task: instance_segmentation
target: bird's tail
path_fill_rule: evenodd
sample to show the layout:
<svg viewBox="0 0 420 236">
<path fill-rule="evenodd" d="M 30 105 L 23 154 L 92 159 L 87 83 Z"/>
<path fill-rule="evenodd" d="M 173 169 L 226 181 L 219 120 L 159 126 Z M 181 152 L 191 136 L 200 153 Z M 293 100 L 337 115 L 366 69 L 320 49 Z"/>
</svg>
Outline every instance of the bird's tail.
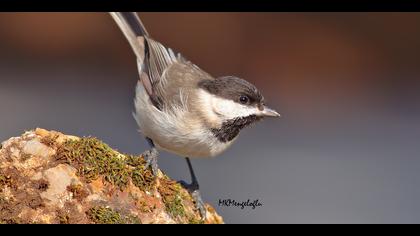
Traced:
<svg viewBox="0 0 420 236">
<path fill-rule="evenodd" d="M 110 12 L 110 14 L 121 30 L 129 42 L 134 52 L 139 60 L 143 60 L 144 56 L 144 38 L 141 36 L 149 36 L 149 35 L 143 24 L 135 12 Z"/>
</svg>

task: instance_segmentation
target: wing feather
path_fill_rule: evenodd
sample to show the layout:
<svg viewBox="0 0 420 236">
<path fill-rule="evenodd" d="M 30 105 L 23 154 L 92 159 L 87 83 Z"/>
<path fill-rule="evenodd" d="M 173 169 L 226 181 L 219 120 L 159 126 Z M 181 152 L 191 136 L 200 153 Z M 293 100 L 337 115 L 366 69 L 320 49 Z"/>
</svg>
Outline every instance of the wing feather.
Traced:
<svg viewBox="0 0 420 236">
<path fill-rule="evenodd" d="M 175 86 L 179 86 L 186 82 L 181 82 L 184 78 L 172 78 L 173 75 L 166 76 L 173 65 L 186 65 L 187 70 L 195 70 L 199 68 L 187 60 L 179 53 L 175 54 L 173 50 L 164 46 L 151 38 L 135 12 L 111 12 L 110 14 L 120 28 L 130 44 L 137 58 L 137 63 L 140 80 L 151 100 L 153 105 L 160 109 L 164 106 L 165 95 L 170 94 L 174 94 L 172 90 L 178 91 L 178 88 L 167 88 L 168 84 L 171 83 Z"/>
</svg>

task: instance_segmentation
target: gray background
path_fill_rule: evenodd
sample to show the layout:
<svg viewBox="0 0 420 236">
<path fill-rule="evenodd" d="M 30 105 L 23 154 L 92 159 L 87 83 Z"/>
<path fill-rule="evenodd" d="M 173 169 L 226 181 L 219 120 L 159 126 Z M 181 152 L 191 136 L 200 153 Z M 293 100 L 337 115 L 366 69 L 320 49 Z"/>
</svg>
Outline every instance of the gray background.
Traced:
<svg viewBox="0 0 420 236">
<path fill-rule="evenodd" d="M 156 13 L 140 13 L 149 32 L 161 42 L 177 50 L 215 76 L 236 75 L 251 81 L 262 90 L 270 105 L 282 113 L 283 118 L 266 120 L 244 131 L 235 145 L 216 159 L 193 160 L 202 189 L 204 200 L 212 204 L 228 223 L 420 223 L 419 185 L 420 151 L 420 92 L 419 68 L 420 42 L 420 14 L 415 13 Z M 139 134 L 132 116 L 134 89 L 137 78 L 136 63 L 128 44 L 109 16 L 104 13 L 1 13 L 0 21 L 0 140 L 19 135 L 25 130 L 40 127 L 81 136 L 94 135 L 122 152 L 140 153 L 148 146 Z M 160 167 L 175 179 L 189 179 L 186 165 L 183 159 L 163 152 L 159 161 Z M 242 201 L 258 199 L 264 205 L 254 210 L 218 206 L 218 200 L 228 198 Z"/>
</svg>

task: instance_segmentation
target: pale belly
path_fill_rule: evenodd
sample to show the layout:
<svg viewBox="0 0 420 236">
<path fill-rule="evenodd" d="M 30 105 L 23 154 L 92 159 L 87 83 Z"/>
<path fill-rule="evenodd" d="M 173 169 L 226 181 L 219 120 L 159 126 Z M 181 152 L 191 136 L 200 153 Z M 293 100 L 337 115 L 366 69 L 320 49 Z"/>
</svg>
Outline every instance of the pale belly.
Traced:
<svg viewBox="0 0 420 236">
<path fill-rule="evenodd" d="M 140 130 L 145 137 L 152 139 L 157 148 L 173 153 L 182 157 L 200 158 L 217 156 L 228 148 L 234 141 L 224 143 L 219 141 L 208 129 L 204 129 L 200 124 L 192 122 L 187 119 L 186 109 L 180 108 L 168 113 L 160 111 L 152 105 L 142 85 L 139 82 L 136 89 L 135 108 L 134 118 L 139 126 Z"/>
</svg>

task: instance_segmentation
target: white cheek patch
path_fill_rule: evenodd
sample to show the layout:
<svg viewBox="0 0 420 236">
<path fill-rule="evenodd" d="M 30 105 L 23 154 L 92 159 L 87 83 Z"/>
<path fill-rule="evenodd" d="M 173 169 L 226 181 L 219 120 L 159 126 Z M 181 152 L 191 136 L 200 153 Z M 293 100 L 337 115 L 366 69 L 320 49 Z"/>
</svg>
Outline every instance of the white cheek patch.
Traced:
<svg viewBox="0 0 420 236">
<path fill-rule="evenodd" d="M 258 109 L 239 104 L 233 101 L 217 97 L 214 97 L 212 100 L 213 104 L 213 108 L 216 113 L 223 116 L 227 119 L 232 119 L 240 117 L 245 117 L 247 116 L 256 114 L 256 110 Z"/>
<path fill-rule="evenodd" d="M 233 119 L 240 117 L 245 117 L 251 115 L 256 115 L 261 112 L 255 107 L 249 107 L 224 98 L 218 97 L 205 91 L 201 91 L 201 96 L 203 103 L 202 105 L 206 107 L 211 113 L 215 113 L 215 115 L 220 116 L 225 120 Z"/>
</svg>

